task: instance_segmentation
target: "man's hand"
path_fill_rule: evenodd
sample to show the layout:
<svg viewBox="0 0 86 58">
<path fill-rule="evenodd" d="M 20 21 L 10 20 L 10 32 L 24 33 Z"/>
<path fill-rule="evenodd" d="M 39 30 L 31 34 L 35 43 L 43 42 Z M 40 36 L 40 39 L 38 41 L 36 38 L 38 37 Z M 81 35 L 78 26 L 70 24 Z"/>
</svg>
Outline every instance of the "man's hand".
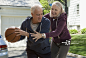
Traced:
<svg viewBox="0 0 86 58">
<path fill-rule="evenodd" d="M 33 38 L 34 36 L 33 40 L 36 39 L 35 42 L 39 39 L 42 38 L 42 34 L 35 31 L 33 31 L 37 34 L 31 33 L 30 33 Z"/>
<path fill-rule="evenodd" d="M 19 36 L 20 35 L 29 37 L 29 33 L 18 28 L 15 28 L 15 33 L 17 33 L 16 37 L 17 36 Z"/>
</svg>

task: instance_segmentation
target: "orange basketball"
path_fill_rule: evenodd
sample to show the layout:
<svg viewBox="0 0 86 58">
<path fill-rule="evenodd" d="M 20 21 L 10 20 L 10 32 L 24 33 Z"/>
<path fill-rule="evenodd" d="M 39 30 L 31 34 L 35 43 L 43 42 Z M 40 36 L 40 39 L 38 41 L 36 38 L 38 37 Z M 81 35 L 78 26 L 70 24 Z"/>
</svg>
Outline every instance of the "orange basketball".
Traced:
<svg viewBox="0 0 86 58">
<path fill-rule="evenodd" d="M 8 28 L 5 32 L 5 37 L 7 41 L 13 43 L 13 42 L 17 42 L 20 38 L 20 36 L 16 36 L 17 34 L 15 32 L 15 28 Z"/>
</svg>

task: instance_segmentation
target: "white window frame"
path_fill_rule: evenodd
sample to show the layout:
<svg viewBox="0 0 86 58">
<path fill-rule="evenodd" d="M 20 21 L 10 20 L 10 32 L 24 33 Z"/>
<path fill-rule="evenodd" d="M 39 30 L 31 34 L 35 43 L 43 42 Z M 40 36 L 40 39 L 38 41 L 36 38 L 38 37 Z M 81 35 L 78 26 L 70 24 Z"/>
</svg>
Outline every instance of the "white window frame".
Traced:
<svg viewBox="0 0 86 58">
<path fill-rule="evenodd" d="M 79 15 L 80 13 L 79 7 L 80 9 L 79 4 L 77 4 L 76 7 L 76 14 Z"/>
</svg>

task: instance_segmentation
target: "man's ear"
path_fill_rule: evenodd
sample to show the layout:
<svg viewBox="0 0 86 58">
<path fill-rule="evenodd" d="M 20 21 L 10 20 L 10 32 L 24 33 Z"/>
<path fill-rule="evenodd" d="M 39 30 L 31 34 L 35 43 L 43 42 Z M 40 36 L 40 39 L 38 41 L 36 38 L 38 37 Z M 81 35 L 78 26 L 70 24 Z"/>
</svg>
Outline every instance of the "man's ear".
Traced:
<svg viewBox="0 0 86 58">
<path fill-rule="evenodd" d="M 33 13 L 30 14 L 33 16 Z"/>
</svg>

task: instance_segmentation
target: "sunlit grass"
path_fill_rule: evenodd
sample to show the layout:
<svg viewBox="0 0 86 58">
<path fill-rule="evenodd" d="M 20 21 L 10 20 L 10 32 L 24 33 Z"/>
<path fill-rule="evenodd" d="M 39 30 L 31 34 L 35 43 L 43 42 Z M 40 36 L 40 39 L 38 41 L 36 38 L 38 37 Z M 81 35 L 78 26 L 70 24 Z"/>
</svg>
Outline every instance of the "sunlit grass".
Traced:
<svg viewBox="0 0 86 58">
<path fill-rule="evenodd" d="M 71 43 L 69 51 L 70 52 L 72 53 L 81 55 L 86 56 L 86 34 L 82 35 L 71 35 L 72 39 L 71 38 Z"/>
</svg>

